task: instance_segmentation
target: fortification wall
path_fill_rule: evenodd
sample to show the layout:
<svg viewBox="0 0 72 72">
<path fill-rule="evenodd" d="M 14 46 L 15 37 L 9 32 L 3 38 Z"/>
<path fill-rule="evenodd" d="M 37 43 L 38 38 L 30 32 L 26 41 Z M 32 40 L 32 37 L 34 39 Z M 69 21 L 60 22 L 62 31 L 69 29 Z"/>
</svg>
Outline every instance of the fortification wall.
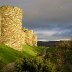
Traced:
<svg viewBox="0 0 72 72">
<path fill-rule="evenodd" d="M 34 33 L 32 39 L 33 46 L 37 46 L 37 37 Z"/>
<path fill-rule="evenodd" d="M 22 16 L 23 12 L 22 14 L 22 9 L 18 8 L 19 7 L 7 6 L 4 6 L 0 7 L 0 28 L 1 26 L 0 31 L 0 37 L 1 35 L 0 40 L 1 38 L 0 43 L 3 43 L 13 48 L 18 50 L 22 50 L 22 45 L 25 44 L 34 45 L 33 42 L 33 35 L 34 35 L 33 31 L 29 30 L 25 32 L 24 31 L 22 28 Z"/>
<path fill-rule="evenodd" d="M 23 30 L 25 33 L 25 43 L 32 46 L 37 46 L 37 37 L 34 33 L 33 30 L 31 30 L 24 28 Z"/>
<path fill-rule="evenodd" d="M 22 49 L 21 46 L 22 42 L 24 45 L 25 41 L 24 40 L 25 36 L 24 32 L 22 30 L 22 10 L 20 8 L 9 6 L 4 6 L 0 7 L 0 12 L 2 17 L 1 24 L 1 39 L 2 37 L 1 42 L 3 43 L 10 46 L 11 47 L 15 48 L 16 49 L 21 50 Z"/>
</svg>

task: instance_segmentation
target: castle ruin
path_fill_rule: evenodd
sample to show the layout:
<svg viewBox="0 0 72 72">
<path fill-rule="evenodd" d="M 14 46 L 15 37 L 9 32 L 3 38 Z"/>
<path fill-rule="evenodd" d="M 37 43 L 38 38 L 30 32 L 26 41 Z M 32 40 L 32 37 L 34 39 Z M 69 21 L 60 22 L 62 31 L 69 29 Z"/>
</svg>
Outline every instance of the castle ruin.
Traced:
<svg viewBox="0 0 72 72">
<path fill-rule="evenodd" d="M 37 37 L 32 30 L 27 29 L 23 29 L 22 26 L 22 15 L 23 17 L 22 13 L 23 15 L 22 9 L 18 8 L 19 7 L 9 6 L 4 6 L 0 7 L 0 43 L 7 45 L 17 50 L 21 51 L 22 49 L 22 45 L 26 45 L 27 43 L 27 45 L 36 46 L 37 44 Z"/>
</svg>

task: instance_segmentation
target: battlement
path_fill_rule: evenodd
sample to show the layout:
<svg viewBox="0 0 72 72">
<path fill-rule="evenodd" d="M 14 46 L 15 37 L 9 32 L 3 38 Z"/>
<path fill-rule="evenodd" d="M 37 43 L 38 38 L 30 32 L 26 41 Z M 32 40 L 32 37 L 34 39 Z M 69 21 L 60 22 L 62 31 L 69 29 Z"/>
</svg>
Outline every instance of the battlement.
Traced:
<svg viewBox="0 0 72 72">
<path fill-rule="evenodd" d="M 19 7 L 9 6 L 4 6 L 0 7 L 0 43 L 6 44 L 7 45 L 17 50 L 22 50 L 22 45 L 26 44 L 31 45 L 35 45 L 36 47 L 37 41 L 37 37 L 35 37 L 35 35 L 33 31 L 32 30 L 24 29 L 22 27 L 22 13 L 23 15 L 22 9 L 18 8 Z"/>
</svg>

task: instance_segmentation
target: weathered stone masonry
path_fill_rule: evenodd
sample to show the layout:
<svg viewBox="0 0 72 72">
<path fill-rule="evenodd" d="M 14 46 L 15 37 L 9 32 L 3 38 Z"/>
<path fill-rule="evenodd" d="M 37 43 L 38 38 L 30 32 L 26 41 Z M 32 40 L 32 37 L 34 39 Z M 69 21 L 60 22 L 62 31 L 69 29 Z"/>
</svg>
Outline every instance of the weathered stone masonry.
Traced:
<svg viewBox="0 0 72 72">
<path fill-rule="evenodd" d="M 18 8 L 19 7 L 7 6 L 4 6 L 0 7 L 0 43 L 2 43 L 11 47 L 17 50 L 22 50 L 22 45 L 26 44 L 31 45 L 37 46 L 35 45 L 37 45 L 37 38 L 33 31 L 26 29 L 22 29 L 22 16 L 23 12 L 22 14 L 22 9 Z"/>
</svg>

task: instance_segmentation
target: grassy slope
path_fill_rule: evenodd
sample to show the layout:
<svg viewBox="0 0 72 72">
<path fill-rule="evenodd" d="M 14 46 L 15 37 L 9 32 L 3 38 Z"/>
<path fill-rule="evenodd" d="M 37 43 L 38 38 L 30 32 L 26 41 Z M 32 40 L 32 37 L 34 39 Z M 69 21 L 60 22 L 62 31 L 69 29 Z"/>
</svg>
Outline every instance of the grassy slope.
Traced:
<svg viewBox="0 0 72 72">
<path fill-rule="evenodd" d="M 32 56 L 36 56 L 37 54 L 43 50 L 43 48 L 41 47 L 37 47 L 29 46 L 27 45 L 23 46 L 23 50 L 24 51 L 20 52 L 16 50 L 14 50 L 14 49 L 2 44 L 0 44 L 0 68 L 9 63 L 16 61 L 16 60 L 25 56 L 26 57 Z"/>
<path fill-rule="evenodd" d="M 35 56 L 42 51 L 43 51 L 44 47 L 38 47 L 25 45 L 23 47 L 23 52 L 22 52 L 25 57 L 31 56 Z"/>
<path fill-rule="evenodd" d="M 22 55 L 20 52 L 13 49 L 5 45 L 1 44 L 0 45 L 0 69 L 5 65 L 11 62 L 13 62 L 17 59 L 23 56 Z"/>
<path fill-rule="evenodd" d="M 21 56 L 20 54 L 21 53 L 9 47 L 4 45 L 0 45 L 0 60 L 1 60 L 6 63 L 12 62 L 13 61 Z"/>
</svg>

